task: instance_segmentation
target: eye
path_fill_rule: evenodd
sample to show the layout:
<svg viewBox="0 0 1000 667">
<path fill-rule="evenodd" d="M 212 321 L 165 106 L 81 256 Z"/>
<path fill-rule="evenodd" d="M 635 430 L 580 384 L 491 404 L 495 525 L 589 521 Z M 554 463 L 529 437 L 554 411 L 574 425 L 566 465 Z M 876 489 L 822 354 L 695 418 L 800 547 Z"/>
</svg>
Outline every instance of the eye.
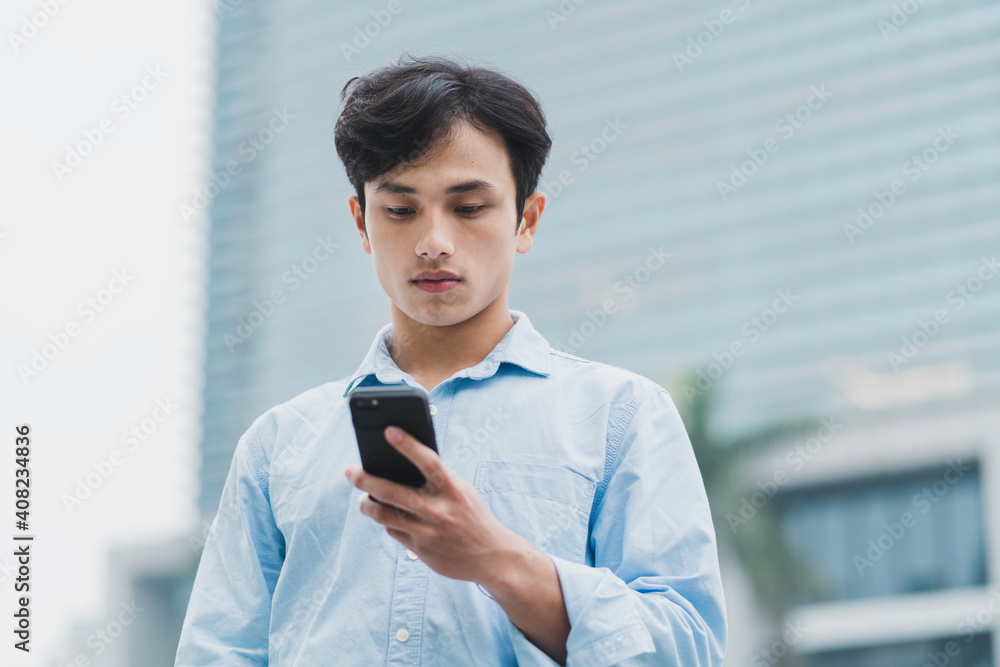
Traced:
<svg viewBox="0 0 1000 667">
<path fill-rule="evenodd" d="M 409 209 L 409 207 L 388 207 L 383 210 L 391 217 L 401 218 L 406 216 Z"/>
<path fill-rule="evenodd" d="M 402 218 L 410 215 L 410 207 L 386 207 L 384 210 L 388 216 L 395 218 Z M 487 207 L 485 205 L 466 205 L 456 207 L 456 211 L 463 215 L 469 216 L 476 215 L 481 210 Z"/>
</svg>

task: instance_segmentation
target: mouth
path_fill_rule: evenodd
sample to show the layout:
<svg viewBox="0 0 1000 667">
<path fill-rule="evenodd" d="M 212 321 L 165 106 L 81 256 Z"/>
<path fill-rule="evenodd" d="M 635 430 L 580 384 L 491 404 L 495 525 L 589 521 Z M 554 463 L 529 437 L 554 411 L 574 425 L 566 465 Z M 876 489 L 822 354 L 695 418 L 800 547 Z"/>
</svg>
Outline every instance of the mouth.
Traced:
<svg viewBox="0 0 1000 667">
<path fill-rule="evenodd" d="M 415 286 L 424 291 L 430 293 L 440 293 L 448 291 L 454 288 L 460 281 L 457 277 L 452 276 L 440 278 L 430 278 L 416 279 L 411 281 Z"/>
</svg>

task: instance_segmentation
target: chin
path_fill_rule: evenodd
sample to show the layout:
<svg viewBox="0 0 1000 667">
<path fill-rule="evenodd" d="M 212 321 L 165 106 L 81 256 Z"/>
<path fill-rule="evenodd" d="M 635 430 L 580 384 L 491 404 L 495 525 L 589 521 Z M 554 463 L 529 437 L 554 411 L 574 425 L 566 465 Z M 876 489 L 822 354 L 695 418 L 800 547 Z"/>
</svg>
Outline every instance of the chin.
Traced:
<svg viewBox="0 0 1000 667">
<path fill-rule="evenodd" d="M 411 320 L 430 326 L 448 326 L 465 321 L 475 313 L 468 313 L 468 306 L 463 304 L 433 303 L 417 305 L 413 304 L 400 308 Z"/>
</svg>

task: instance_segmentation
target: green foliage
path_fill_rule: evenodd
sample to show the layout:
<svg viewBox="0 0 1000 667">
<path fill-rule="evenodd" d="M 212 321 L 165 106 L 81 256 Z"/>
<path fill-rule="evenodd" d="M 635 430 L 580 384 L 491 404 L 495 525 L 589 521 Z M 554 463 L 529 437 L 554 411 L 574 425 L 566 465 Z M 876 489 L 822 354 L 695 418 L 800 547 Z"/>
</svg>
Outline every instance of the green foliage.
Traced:
<svg viewBox="0 0 1000 667">
<path fill-rule="evenodd" d="M 818 426 L 814 420 L 800 420 L 775 424 L 736 438 L 724 439 L 714 434 L 711 427 L 712 413 L 715 403 L 714 391 L 710 388 L 686 401 L 678 402 L 708 493 L 719 546 L 728 546 L 737 555 L 753 587 L 758 603 L 769 615 L 776 628 L 780 625 L 784 612 L 793 601 L 796 590 L 812 595 L 822 595 L 818 578 L 807 563 L 796 557 L 788 545 L 782 530 L 780 518 L 780 492 L 760 508 L 753 507 L 754 512 L 748 520 L 740 514 L 741 504 L 759 490 L 754 479 L 748 476 L 748 464 L 773 449 L 775 444 L 800 436 L 809 437 Z M 681 380 L 694 387 L 694 374 Z"/>
</svg>

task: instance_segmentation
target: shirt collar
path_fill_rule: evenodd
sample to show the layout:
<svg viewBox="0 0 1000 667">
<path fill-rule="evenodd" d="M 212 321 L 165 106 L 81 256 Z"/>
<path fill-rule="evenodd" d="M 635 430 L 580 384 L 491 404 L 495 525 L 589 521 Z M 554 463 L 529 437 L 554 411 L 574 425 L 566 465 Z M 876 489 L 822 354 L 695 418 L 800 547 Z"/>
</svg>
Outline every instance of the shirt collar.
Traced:
<svg viewBox="0 0 1000 667">
<path fill-rule="evenodd" d="M 515 323 L 491 352 L 477 365 L 457 372 L 454 377 L 464 377 L 480 380 L 494 375 L 502 362 L 512 363 L 542 376 L 548 376 L 551 370 L 548 341 L 534 328 L 526 314 L 520 310 L 508 309 Z M 368 352 L 355 373 L 351 376 L 343 394 L 344 398 L 361 381 L 373 374 L 381 384 L 397 384 L 403 382 L 404 373 L 398 367 L 388 352 L 392 334 L 392 323 L 382 327 L 375 336 Z"/>
</svg>

